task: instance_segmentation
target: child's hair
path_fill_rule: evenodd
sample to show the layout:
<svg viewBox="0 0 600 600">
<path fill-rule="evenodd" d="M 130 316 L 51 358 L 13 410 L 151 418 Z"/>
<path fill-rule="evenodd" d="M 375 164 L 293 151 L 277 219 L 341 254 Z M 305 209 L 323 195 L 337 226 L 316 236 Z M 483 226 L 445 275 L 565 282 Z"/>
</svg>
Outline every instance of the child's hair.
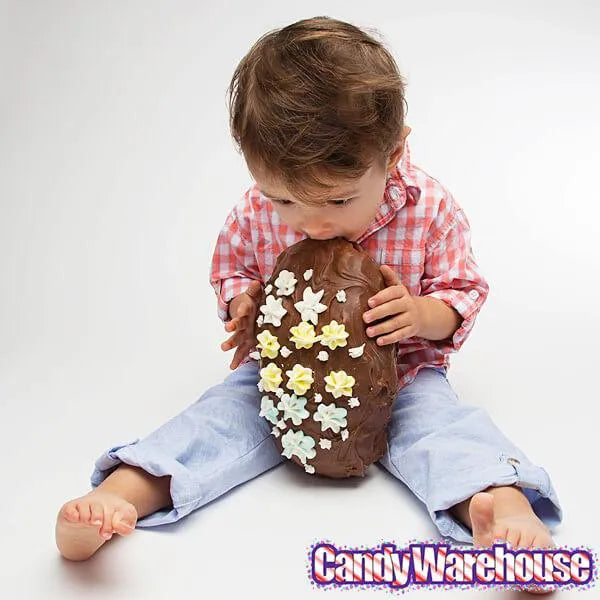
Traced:
<svg viewBox="0 0 600 600">
<path fill-rule="evenodd" d="M 299 21 L 283 28 L 266 32 L 252 47 L 236 68 L 228 89 L 231 133 L 252 172 L 281 183 L 300 200 L 309 203 L 310 189 L 325 194 L 335 185 L 335 180 L 360 178 L 373 163 L 384 171 L 390 154 L 398 145 L 405 120 L 405 83 L 391 54 L 381 43 L 354 25 L 324 16 Z"/>
</svg>

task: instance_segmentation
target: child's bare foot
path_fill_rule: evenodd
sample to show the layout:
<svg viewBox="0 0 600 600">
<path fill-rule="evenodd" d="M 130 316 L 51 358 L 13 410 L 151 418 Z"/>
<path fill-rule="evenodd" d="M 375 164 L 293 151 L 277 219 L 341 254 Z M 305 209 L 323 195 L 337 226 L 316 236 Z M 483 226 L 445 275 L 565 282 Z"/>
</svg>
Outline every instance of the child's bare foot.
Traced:
<svg viewBox="0 0 600 600">
<path fill-rule="evenodd" d="M 523 493 L 513 487 L 500 487 L 489 489 L 485 492 L 476 493 L 470 500 L 468 508 L 473 536 L 473 542 L 475 546 L 486 547 L 492 546 L 497 539 L 509 543 L 514 548 L 551 548 L 555 546 L 549 530 L 535 514 L 529 502 Z M 520 586 L 522 590 L 535 593 L 547 593 L 554 590 L 538 585 Z"/>
<path fill-rule="evenodd" d="M 94 554 L 115 533 L 122 535 L 128 535 L 133 532 L 138 516 L 137 512 L 134 506 L 115 493 L 99 489 L 95 489 L 85 495 L 72 500 L 64 504 L 58 513 L 56 525 L 56 544 L 61 554 L 68 559 L 78 561 L 85 560 Z"/>
</svg>

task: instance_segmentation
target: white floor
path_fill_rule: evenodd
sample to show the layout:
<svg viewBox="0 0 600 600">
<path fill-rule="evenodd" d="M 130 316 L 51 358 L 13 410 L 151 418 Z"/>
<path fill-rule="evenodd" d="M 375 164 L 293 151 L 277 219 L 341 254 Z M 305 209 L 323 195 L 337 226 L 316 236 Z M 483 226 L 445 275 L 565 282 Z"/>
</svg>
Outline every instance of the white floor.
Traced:
<svg viewBox="0 0 600 600">
<path fill-rule="evenodd" d="M 597 517 L 598 395 L 598 241 L 600 237 L 597 174 L 599 158 L 598 7 L 590 2 L 345 2 L 308 2 L 292 7 L 233 2 L 225 8 L 198 2 L 4 2 L 0 0 L 0 423 L 4 451 L 0 596 L 8 598 L 102 598 L 229 597 L 304 598 L 321 593 L 312 589 L 306 572 L 308 546 L 324 537 L 348 546 L 440 538 L 422 505 L 403 485 L 375 465 L 363 481 L 320 482 L 285 464 L 236 489 L 179 522 L 112 541 L 89 562 L 73 564 L 61 559 L 54 544 L 54 517 L 64 501 L 87 492 L 93 462 L 107 446 L 147 434 L 227 375 L 230 357 L 218 349 L 224 335 L 208 280 L 208 266 L 217 233 L 230 209 L 251 181 L 228 133 L 225 91 L 236 64 L 263 32 L 310 16 L 327 15 L 380 31 L 407 78 L 412 160 L 449 187 L 471 221 L 475 254 L 493 289 L 470 338 L 454 358 L 449 378 L 463 401 L 484 406 L 504 432 L 550 473 L 564 509 L 565 521 L 554 533 L 557 544 L 600 549 L 600 528 Z M 445 591 L 459 599 L 482 592 Z M 511 592 L 488 591 L 486 597 L 510 597 Z M 360 597 L 383 597 L 383 588 Z M 598 589 L 579 592 L 594 598 Z M 440 591 L 417 590 L 423 597 Z"/>
</svg>

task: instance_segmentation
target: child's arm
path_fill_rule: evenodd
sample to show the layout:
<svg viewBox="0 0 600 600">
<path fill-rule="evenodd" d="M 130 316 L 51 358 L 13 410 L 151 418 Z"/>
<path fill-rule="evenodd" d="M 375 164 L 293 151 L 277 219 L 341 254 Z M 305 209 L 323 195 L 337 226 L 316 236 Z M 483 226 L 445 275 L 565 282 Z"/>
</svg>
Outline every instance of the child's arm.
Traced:
<svg viewBox="0 0 600 600">
<path fill-rule="evenodd" d="M 453 336 L 463 321 L 463 318 L 454 307 L 450 306 L 443 301 L 433 297 L 425 296 L 414 297 L 422 316 L 422 324 L 419 336 L 429 340 L 444 340 Z"/>
<path fill-rule="evenodd" d="M 457 352 L 463 344 L 473 327 L 477 316 L 489 293 L 489 286 L 478 267 L 471 246 L 470 224 L 464 213 L 447 191 L 447 201 L 441 205 L 441 211 L 427 246 L 423 277 L 421 281 L 421 294 L 417 301 L 423 310 L 425 327 L 423 336 L 427 339 L 439 341 L 438 346 L 445 353 Z"/>
<path fill-rule="evenodd" d="M 262 281 L 251 239 L 251 226 L 246 203 L 248 191 L 245 198 L 228 215 L 216 242 L 210 268 L 210 283 L 214 290 L 217 297 L 217 310 L 219 318 L 226 324 L 236 316 L 232 311 L 232 301 L 244 293 L 253 281 Z M 237 307 L 241 299 L 234 303 L 233 308 Z"/>
</svg>

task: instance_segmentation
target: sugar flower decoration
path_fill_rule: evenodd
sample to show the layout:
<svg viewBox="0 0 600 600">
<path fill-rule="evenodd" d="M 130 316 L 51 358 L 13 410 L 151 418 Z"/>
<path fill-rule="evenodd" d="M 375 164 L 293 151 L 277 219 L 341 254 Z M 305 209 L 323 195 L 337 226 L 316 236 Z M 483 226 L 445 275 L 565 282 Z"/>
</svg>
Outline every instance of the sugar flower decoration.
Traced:
<svg viewBox="0 0 600 600">
<path fill-rule="evenodd" d="M 345 429 L 341 431 L 341 437 L 343 441 L 347 440 L 349 436 L 349 433 L 347 429 Z"/>
<path fill-rule="evenodd" d="M 271 430 L 271 435 L 275 435 L 273 436 L 277 438 L 280 436 L 280 432 L 278 428 L 275 425 Z"/>
<path fill-rule="evenodd" d="M 267 329 L 257 335 L 257 339 L 260 343 L 256 346 L 261 349 L 260 356 L 267 357 L 273 359 L 277 357 L 280 345 L 276 336 L 272 335 L 270 331 Z"/>
<path fill-rule="evenodd" d="M 252 351 L 254 352 L 250 352 L 249 356 L 253 359 L 259 361 L 260 359 L 260 353 L 257 351 Z"/>
<path fill-rule="evenodd" d="M 347 301 L 345 290 L 339 290 L 336 294 L 336 299 L 341 303 L 343 303 Z"/>
<path fill-rule="evenodd" d="M 275 394 L 279 399 L 284 394 L 284 390 L 280 387 L 279 387 L 275 390 Z"/>
<path fill-rule="evenodd" d="M 279 412 L 278 409 L 274 407 L 273 400 L 266 395 L 261 398 L 261 408 L 258 416 L 264 417 L 272 423 L 277 424 Z"/>
<path fill-rule="evenodd" d="M 282 417 L 284 421 L 289 418 L 291 418 L 293 425 L 300 425 L 303 419 L 309 416 L 309 412 L 304 408 L 308 400 L 304 397 L 299 397 L 294 394 L 283 394 L 280 401 L 277 405 L 277 409 L 283 410 L 283 415 Z"/>
<path fill-rule="evenodd" d="M 347 424 L 346 417 L 348 411 L 344 408 L 339 408 L 333 403 L 327 405 L 319 404 L 317 410 L 313 414 L 313 419 L 316 421 L 321 423 L 321 431 L 324 431 L 329 428 L 335 433 L 339 433 L 341 427 L 345 427 Z"/>
<path fill-rule="evenodd" d="M 262 326 L 263 324 L 264 316 L 262 314 L 257 317 L 256 322 L 259 325 L 257 326 Z"/>
<path fill-rule="evenodd" d="M 351 397 L 348 401 L 348 405 L 352 408 L 358 407 L 360 404 L 360 403 L 359 399 L 355 397 Z"/>
<path fill-rule="evenodd" d="M 355 377 L 348 375 L 345 371 L 342 370 L 338 371 L 331 371 L 329 375 L 324 378 L 327 385 L 326 386 L 325 390 L 331 393 L 336 399 L 343 395 L 346 396 L 352 396 L 352 388 L 355 383 Z"/>
<path fill-rule="evenodd" d="M 285 358 L 289 357 L 289 355 L 293 352 L 285 346 L 282 346 L 280 350 L 280 354 Z"/>
<path fill-rule="evenodd" d="M 315 472 L 315 468 L 313 465 L 305 464 L 304 463 L 304 468 L 306 472 L 310 474 L 314 474 Z"/>
<path fill-rule="evenodd" d="M 331 449 L 331 440 L 324 438 L 320 438 L 319 441 L 319 446 L 323 449 Z"/>
<path fill-rule="evenodd" d="M 286 375 L 290 378 L 286 385 L 287 388 L 293 390 L 294 393 L 300 396 L 304 395 L 314 381 L 313 376 L 312 369 L 308 368 L 296 363 L 291 370 L 286 371 Z"/>
<path fill-rule="evenodd" d="M 263 323 L 271 323 L 277 327 L 281 326 L 281 318 L 288 312 L 282 305 L 282 298 L 276 299 L 271 295 L 266 296 L 266 304 L 261 306 L 260 310 L 264 315 Z"/>
<path fill-rule="evenodd" d="M 313 269 L 309 269 L 305 271 L 303 275 L 305 281 L 307 281 L 311 278 L 313 273 Z"/>
<path fill-rule="evenodd" d="M 262 390 L 260 391 L 275 392 L 282 380 L 282 371 L 275 363 L 271 362 L 268 365 L 260 370 L 260 378 L 259 384 L 261 384 Z"/>
<path fill-rule="evenodd" d="M 280 295 L 290 296 L 294 291 L 297 281 L 294 277 L 294 273 L 287 270 L 282 270 L 279 274 L 274 283 L 277 288 L 277 295 L 282 296 Z"/>
<path fill-rule="evenodd" d="M 339 346 L 343 347 L 347 345 L 346 339 L 349 335 L 349 333 L 345 331 L 345 324 L 338 324 L 336 320 L 332 320 L 329 325 L 323 325 L 320 342 L 323 346 L 328 346 L 332 351 Z"/>
<path fill-rule="evenodd" d="M 282 436 L 281 441 L 283 448 L 282 455 L 289 459 L 294 455 L 298 456 L 298 457 L 304 465 L 307 459 L 311 459 L 316 456 L 315 443 L 314 439 L 310 436 L 306 435 L 301 430 L 296 432 L 289 430 L 286 434 Z"/>
<path fill-rule="evenodd" d="M 319 393 L 315 393 L 314 398 L 315 402 L 318 403 L 322 401 L 322 395 Z"/>
<path fill-rule="evenodd" d="M 348 351 L 349 354 L 351 358 L 357 358 L 363 355 L 365 344 L 364 342 L 362 345 L 357 347 L 351 348 Z"/>
<path fill-rule="evenodd" d="M 270 284 L 266 286 L 264 292 L 265 290 L 265 294 L 270 294 L 273 288 L 274 287 Z"/>
<path fill-rule="evenodd" d="M 302 321 L 299 325 L 290 328 L 290 341 L 295 343 L 296 349 L 305 348 L 310 349 L 319 339 L 315 332 L 314 326 L 306 321 Z"/>
<path fill-rule="evenodd" d="M 303 293 L 303 300 L 295 303 L 294 307 L 300 312 L 302 321 L 310 321 L 316 326 L 318 322 L 318 314 L 324 312 L 327 308 L 327 306 L 319 302 L 324 294 L 324 289 L 316 293 L 312 290 L 311 286 L 307 286 Z"/>
<path fill-rule="evenodd" d="M 325 351 L 323 350 L 319 352 L 317 356 L 317 359 L 323 362 L 327 361 L 329 357 L 328 353 Z"/>
</svg>

